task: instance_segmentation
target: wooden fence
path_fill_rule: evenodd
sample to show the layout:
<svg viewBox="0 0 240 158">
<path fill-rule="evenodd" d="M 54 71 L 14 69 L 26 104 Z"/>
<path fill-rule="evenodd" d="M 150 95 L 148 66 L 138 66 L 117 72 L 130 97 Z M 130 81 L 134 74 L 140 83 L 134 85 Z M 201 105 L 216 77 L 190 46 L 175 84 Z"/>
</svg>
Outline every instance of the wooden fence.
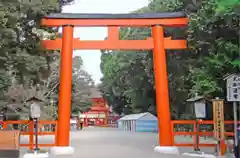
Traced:
<svg viewBox="0 0 240 158">
<path fill-rule="evenodd" d="M 199 126 L 200 124 L 200 129 L 197 134 L 196 121 L 194 120 L 175 120 L 171 121 L 172 130 L 173 130 L 175 136 L 190 136 L 194 139 L 193 143 L 176 143 L 174 140 L 173 144 L 176 146 L 187 147 L 192 147 L 196 148 L 196 143 L 197 139 L 196 135 L 198 135 L 201 137 L 205 137 L 207 140 L 207 137 L 212 137 L 212 139 L 214 135 L 213 128 L 213 121 L 209 120 L 198 121 Z M 5 129 L 10 125 L 18 125 L 18 126 L 21 131 L 21 135 L 28 135 L 29 137 L 29 144 L 20 144 L 20 146 L 27 147 L 31 150 L 34 148 L 34 126 L 33 121 L 23 120 L 20 120 L 16 121 L 4 121 L 1 128 Z M 47 135 L 54 135 L 56 138 L 57 121 L 41 120 L 39 122 L 39 130 L 38 135 L 42 136 Z M 218 145 L 215 143 L 203 143 L 199 142 L 199 147 L 215 147 Z M 229 130 L 225 128 L 225 137 L 233 137 L 235 133 L 231 131 L 232 129 L 228 131 Z M 224 153 L 226 150 L 226 144 L 225 142 L 221 142 L 221 153 Z M 39 147 L 48 147 L 55 146 L 56 142 L 55 142 L 51 144 L 39 144 Z M 225 125 L 233 125 L 233 121 L 224 121 Z M 202 129 L 201 127 L 202 125 L 207 125 Z M 240 121 L 237 123 L 240 124 Z"/>
<path fill-rule="evenodd" d="M 7 129 L 9 125 L 13 125 L 13 127 L 19 129 L 21 132 L 21 136 L 29 136 L 29 143 L 27 144 L 20 144 L 20 146 L 27 147 L 29 147 L 30 150 L 34 150 L 33 149 L 35 145 L 34 138 L 34 126 L 33 121 L 25 120 L 19 120 L 15 121 L 6 121 L 2 122 L 2 129 Z M 57 121 L 44 120 L 40 120 L 39 123 L 39 130 L 38 135 L 41 136 L 52 135 L 56 137 Z M 50 144 L 40 144 L 39 142 L 39 147 L 48 147 L 55 146 L 56 142 L 54 140 L 54 143 Z"/>
<path fill-rule="evenodd" d="M 197 137 L 195 136 L 198 135 L 199 137 L 203 137 L 206 139 L 209 137 L 213 138 L 212 140 L 214 140 L 213 124 L 214 122 L 211 120 L 204 120 L 198 121 L 199 127 L 199 131 L 197 131 L 197 122 L 194 120 L 172 120 L 171 123 L 172 129 L 175 136 L 190 136 L 194 139 L 193 143 L 176 143 L 174 140 L 173 144 L 176 146 L 187 147 L 192 147 L 196 148 Z M 224 121 L 225 127 L 225 134 L 224 132 L 225 138 L 232 137 L 234 136 L 233 127 L 234 122 L 232 121 Z M 215 143 L 203 143 L 199 141 L 199 147 L 217 147 L 217 144 Z M 224 154 L 226 151 L 227 146 L 225 141 L 223 140 L 220 142 L 221 154 Z M 228 125 L 232 125 L 232 127 L 227 127 Z M 206 125 L 202 128 L 200 127 L 204 125 Z M 238 121 L 238 124 L 240 124 L 240 121 Z M 183 129 L 185 130 L 180 130 Z"/>
</svg>

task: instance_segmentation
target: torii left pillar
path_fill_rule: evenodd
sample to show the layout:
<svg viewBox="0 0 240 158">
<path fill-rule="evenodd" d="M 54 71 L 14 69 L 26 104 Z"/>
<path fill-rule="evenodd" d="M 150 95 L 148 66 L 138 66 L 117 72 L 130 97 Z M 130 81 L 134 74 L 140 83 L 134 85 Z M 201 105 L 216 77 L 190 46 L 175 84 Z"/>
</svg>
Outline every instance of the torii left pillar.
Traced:
<svg viewBox="0 0 240 158">
<path fill-rule="evenodd" d="M 63 31 L 61 55 L 61 60 L 60 67 L 61 71 L 60 74 L 60 89 L 59 96 L 58 117 L 58 122 L 62 123 L 57 125 L 62 127 L 64 128 L 57 128 L 56 147 L 51 148 L 51 153 L 55 155 L 70 155 L 74 153 L 74 148 L 70 146 L 70 133 L 69 128 L 70 130 L 70 124 L 71 108 L 65 105 L 71 105 L 71 101 L 72 81 L 72 66 L 73 44 L 73 36 L 74 26 L 68 25 L 67 26 L 63 26 Z"/>
</svg>

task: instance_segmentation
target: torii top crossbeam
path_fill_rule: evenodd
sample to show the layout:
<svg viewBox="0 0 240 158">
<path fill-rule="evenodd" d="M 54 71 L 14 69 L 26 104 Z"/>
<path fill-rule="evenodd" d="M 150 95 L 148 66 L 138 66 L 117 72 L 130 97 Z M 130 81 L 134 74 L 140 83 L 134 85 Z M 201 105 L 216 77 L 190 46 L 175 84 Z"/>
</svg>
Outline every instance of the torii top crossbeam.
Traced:
<svg viewBox="0 0 240 158">
<path fill-rule="evenodd" d="M 170 26 L 182 26 L 187 25 L 188 21 L 188 20 L 183 12 L 175 12 L 171 13 L 152 13 L 130 14 L 82 14 L 64 13 L 60 13 L 52 14 L 48 16 L 45 16 L 43 20 L 42 21 L 42 25 L 55 27 L 56 26 L 72 25 L 75 26 L 89 26 L 91 27 L 96 26 L 94 27 L 101 26 L 119 26 L 117 27 L 124 26 L 151 26 L 155 25 Z"/>
<path fill-rule="evenodd" d="M 119 40 L 119 27 L 131 27 L 129 26 L 138 27 L 154 26 L 157 25 L 166 26 L 170 27 L 183 26 L 187 25 L 188 21 L 183 12 L 177 12 L 173 13 L 164 13 L 130 14 L 74 14 L 70 13 L 52 14 L 45 17 L 42 21 L 42 25 L 53 27 L 60 26 L 72 26 L 91 27 L 104 26 L 108 27 L 108 36 L 107 40 L 101 41 L 97 40 L 85 40 L 73 39 L 73 49 L 103 49 L 114 50 L 118 49 L 125 50 L 149 50 L 153 49 L 153 39 L 150 37 L 144 40 Z M 185 40 L 173 40 L 170 38 L 165 38 L 164 44 L 166 49 L 185 49 L 187 45 Z M 43 41 L 43 46 L 47 49 L 54 50 L 61 49 L 62 45 L 62 39 L 57 39 L 55 40 L 47 40 Z"/>
</svg>

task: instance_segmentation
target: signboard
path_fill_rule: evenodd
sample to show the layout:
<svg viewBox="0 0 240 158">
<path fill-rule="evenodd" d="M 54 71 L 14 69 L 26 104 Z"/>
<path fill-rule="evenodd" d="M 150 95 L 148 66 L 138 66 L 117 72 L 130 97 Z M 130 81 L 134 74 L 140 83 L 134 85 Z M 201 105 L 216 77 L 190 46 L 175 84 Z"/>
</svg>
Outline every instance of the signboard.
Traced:
<svg viewBox="0 0 240 158">
<path fill-rule="evenodd" d="M 227 79 L 227 101 L 237 102 L 240 101 L 240 76 L 238 75 L 233 75 L 228 78 Z"/>
<path fill-rule="evenodd" d="M 196 118 L 205 118 L 206 116 L 206 106 L 204 102 L 195 102 L 194 105 L 195 112 Z"/>
<path fill-rule="evenodd" d="M 215 100 L 213 100 L 213 113 L 214 129 L 214 135 L 217 140 L 221 140 L 224 139 L 224 113 L 223 104 L 223 100 L 217 99 Z"/>
</svg>

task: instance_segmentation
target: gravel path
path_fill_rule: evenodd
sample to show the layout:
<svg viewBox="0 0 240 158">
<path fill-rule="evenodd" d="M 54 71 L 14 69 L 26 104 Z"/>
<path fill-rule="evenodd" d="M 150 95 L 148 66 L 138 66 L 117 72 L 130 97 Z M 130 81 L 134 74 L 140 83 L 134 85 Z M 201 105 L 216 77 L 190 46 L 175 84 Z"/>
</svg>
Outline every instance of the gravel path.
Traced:
<svg viewBox="0 0 240 158">
<path fill-rule="evenodd" d="M 71 131 L 71 144 L 75 149 L 74 155 L 70 156 L 60 156 L 63 158 L 123 158 L 172 158 L 177 156 L 165 155 L 162 155 L 153 151 L 153 149 L 158 143 L 158 138 L 157 134 L 153 133 L 140 133 L 120 131 L 116 129 L 106 128 L 86 128 L 81 131 Z M 46 136 L 40 138 L 40 143 L 49 143 L 53 142 L 54 138 L 52 137 Z M 192 142 L 190 137 L 176 137 L 176 142 Z M 215 149 L 211 148 L 201 148 L 202 151 L 209 153 L 213 153 Z M 180 148 L 180 152 L 191 152 L 193 148 L 184 148 Z M 27 142 L 27 138 L 22 137 L 21 142 Z M 21 150 L 22 155 L 28 150 L 23 148 Z M 180 158 L 189 158 L 186 156 L 178 156 Z M 207 142 L 212 142 L 212 140 L 201 140 Z M 54 158 L 52 155 L 50 158 Z"/>
</svg>

